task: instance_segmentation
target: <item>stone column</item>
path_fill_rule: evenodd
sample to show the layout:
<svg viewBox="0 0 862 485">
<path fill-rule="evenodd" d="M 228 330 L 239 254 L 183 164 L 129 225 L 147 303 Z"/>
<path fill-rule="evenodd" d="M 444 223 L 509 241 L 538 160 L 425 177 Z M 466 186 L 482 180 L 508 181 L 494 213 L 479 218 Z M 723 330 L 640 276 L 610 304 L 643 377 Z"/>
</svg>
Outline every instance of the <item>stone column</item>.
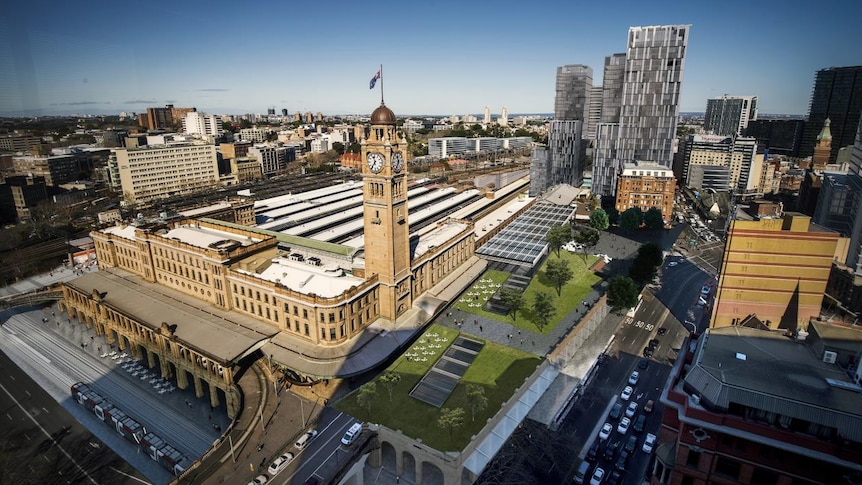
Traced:
<svg viewBox="0 0 862 485">
<path fill-rule="evenodd" d="M 154 368 L 156 365 L 153 351 L 152 351 L 148 349 L 146 350 L 148 365 L 149 368 Z M 139 346 L 135 345 L 135 348 L 139 348 Z"/>
<path fill-rule="evenodd" d="M 160 364 L 160 369 L 162 377 L 168 379 L 171 377 L 171 371 L 170 364 L 166 358 L 162 358 L 159 360 Z"/>
<path fill-rule="evenodd" d="M 177 385 L 180 389 L 184 390 L 189 386 L 188 377 L 188 372 L 178 366 L 177 377 Z"/>
<path fill-rule="evenodd" d="M 195 390 L 195 394 L 197 398 L 200 398 L 204 396 L 204 393 L 202 385 L 201 380 L 198 376 L 193 376 Z"/>
<path fill-rule="evenodd" d="M 218 387 L 216 387 L 212 381 L 208 381 L 210 393 L 210 403 L 212 408 L 218 407 L 220 403 L 218 396 Z"/>
<path fill-rule="evenodd" d="M 396 475 L 400 476 L 403 475 L 404 468 L 403 465 L 403 451 L 395 449 L 395 459 Z"/>
<path fill-rule="evenodd" d="M 369 455 L 367 462 L 370 466 L 377 468 L 381 467 L 382 457 L 382 453 L 381 448 L 382 447 L 378 446 L 372 450 Z"/>
<path fill-rule="evenodd" d="M 234 419 L 238 415 L 240 407 L 241 401 L 240 395 L 235 385 L 231 384 L 225 390 L 226 397 L 227 413 L 229 418 Z"/>
</svg>

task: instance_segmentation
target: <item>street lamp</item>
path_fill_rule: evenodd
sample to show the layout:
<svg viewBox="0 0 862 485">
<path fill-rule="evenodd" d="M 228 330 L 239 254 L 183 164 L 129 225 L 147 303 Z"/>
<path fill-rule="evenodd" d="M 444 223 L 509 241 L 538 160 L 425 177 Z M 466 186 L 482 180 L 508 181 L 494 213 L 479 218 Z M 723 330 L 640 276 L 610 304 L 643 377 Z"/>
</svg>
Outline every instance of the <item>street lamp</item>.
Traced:
<svg viewBox="0 0 862 485">
<path fill-rule="evenodd" d="M 691 322 L 687 320 L 684 321 L 685 325 L 692 325 L 692 328 L 691 333 L 697 333 L 697 328 L 694 322 Z"/>
</svg>

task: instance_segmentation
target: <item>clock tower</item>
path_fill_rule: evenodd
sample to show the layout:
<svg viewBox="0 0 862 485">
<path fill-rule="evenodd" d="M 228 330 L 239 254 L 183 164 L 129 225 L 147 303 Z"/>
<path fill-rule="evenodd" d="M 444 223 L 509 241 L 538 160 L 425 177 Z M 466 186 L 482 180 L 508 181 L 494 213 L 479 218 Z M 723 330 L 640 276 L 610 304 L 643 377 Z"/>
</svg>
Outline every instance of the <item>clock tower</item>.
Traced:
<svg viewBox="0 0 862 485">
<path fill-rule="evenodd" d="M 377 274 L 380 282 L 379 296 L 380 315 L 393 321 L 412 305 L 412 292 L 409 231 L 407 208 L 406 152 L 406 141 L 398 138 L 395 114 L 382 103 L 372 114 L 370 130 L 361 143 L 362 157 L 365 271 L 366 277 Z"/>
</svg>

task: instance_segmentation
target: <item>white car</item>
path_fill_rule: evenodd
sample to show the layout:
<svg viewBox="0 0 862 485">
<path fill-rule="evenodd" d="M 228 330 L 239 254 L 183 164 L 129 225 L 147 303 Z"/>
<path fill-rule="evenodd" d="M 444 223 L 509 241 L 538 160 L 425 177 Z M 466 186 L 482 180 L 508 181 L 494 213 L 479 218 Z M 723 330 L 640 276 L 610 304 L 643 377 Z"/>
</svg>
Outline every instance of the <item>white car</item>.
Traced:
<svg viewBox="0 0 862 485">
<path fill-rule="evenodd" d="M 269 481 L 269 477 L 265 475 L 260 475 L 256 477 L 255 477 L 252 481 L 247 484 L 249 485 L 261 485 L 265 484 Z"/>
<path fill-rule="evenodd" d="M 625 412 L 625 416 L 631 418 L 634 416 L 638 408 L 638 403 L 634 401 L 631 401 L 628 406 Z"/>
<path fill-rule="evenodd" d="M 633 392 L 633 388 L 630 386 L 626 386 L 621 393 L 620 398 L 624 401 L 628 401 L 630 398 Z"/>
<path fill-rule="evenodd" d="M 679 263 L 675 261 L 673 261 L 668 264 L 669 267 L 673 267 L 677 265 Z"/>
<path fill-rule="evenodd" d="M 637 384 L 639 379 L 639 371 L 636 370 L 632 372 L 632 373 L 628 379 L 628 383 L 633 386 Z"/>
<path fill-rule="evenodd" d="M 611 424 L 609 423 L 605 423 L 602 427 L 598 437 L 602 440 L 606 440 L 608 439 L 613 428 Z"/>
<path fill-rule="evenodd" d="M 274 476 L 280 472 L 289 462 L 293 460 L 294 456 L 292 453 L 286 453 L 281 455 L 269 466 L 268 470 L 269 474 Z"/>
<path fill-rule="evenodd" d="M 645 453 L 651 453 L 654 447 L 656 439 L 656 435 L 652 434 L 653 433 L 648 433 L 645 438 L 644 442 L 642 446 L 642 451 Z"/>
<path fill-rule="evenodd" d="M 605 473 L 602 468 L 596 468 L 593 475 L 592 476 L 590 481 L 590 485 L 601 485 Z"/>
<path fill-rule="evenodd" d="M 631 421 L 628 417 L 624 417 L 622 418 L 621 418 L 620 422 L 617 427 L 617 431 L 621 434 L 625 435 L 627 432 L 631 423 Z"/>
</svg>

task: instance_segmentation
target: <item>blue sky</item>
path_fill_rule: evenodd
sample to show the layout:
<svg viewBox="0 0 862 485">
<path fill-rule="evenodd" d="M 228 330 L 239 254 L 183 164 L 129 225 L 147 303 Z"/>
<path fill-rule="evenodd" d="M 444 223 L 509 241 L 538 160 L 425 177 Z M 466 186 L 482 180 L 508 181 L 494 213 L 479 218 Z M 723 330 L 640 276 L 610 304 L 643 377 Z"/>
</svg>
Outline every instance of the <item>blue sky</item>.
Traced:
<svg viewBox="0 0 862 485">
<path fill-rule="evenodd" d="M 644 25 L 691 24 L 680 111 L 704 111 L 706 99 L 724 94 L 758 95 L 761 113 L 806 114 L 815 71 L 826 67 L 862 65 L 862 29 L 858 28 L 862 2 L 843 0 L 823 4 L 794 0 L 710 2 L 722 7 L 706 8 L 698 2 L 639 1 L 635 2 L 507 1 L 480 2 L 437 0 L 423 2 L 365 1 L 297 2 L 232 2 L 188 0 L 157 6 L 110 1 L 72 2 L 30 0 L 8 4 L 0 21 L 0 116 L 18 113 L 120 113 L 171 103 L 213 113 L 265 112 L 269 105 L 292 112 L 369 113 L 379 102 L 379 92 L 368 90 L 368 81 L 382 62 L 387 105 L 399 114 L 449 114 L 480 113 L 487 104 L 498 115 L 503 105 L 512 113 L 553 112 L 555 67 L 565 64 L 587 64 L 594 69 L 594 83 L 600 82 L 604 56 L 625 51 L 628 26 Z"/>
</svg>

